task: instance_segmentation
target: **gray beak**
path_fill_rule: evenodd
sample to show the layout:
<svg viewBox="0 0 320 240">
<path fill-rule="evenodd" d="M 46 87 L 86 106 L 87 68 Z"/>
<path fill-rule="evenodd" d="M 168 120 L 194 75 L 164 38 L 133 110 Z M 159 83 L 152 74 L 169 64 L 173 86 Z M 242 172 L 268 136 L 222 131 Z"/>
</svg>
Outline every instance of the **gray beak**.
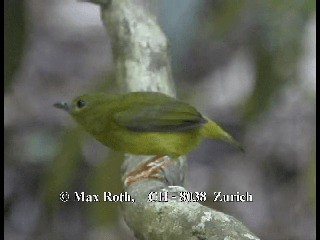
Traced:
<svg viewBox="0 0 320 240">
<path fill-rule="evenodd" d="M 53 105 L 53 106 L 57 108 L 62 109 L 68 112 L 70 108 L 68 104 L 65 102 L 58 102 Z"/>
</svg>

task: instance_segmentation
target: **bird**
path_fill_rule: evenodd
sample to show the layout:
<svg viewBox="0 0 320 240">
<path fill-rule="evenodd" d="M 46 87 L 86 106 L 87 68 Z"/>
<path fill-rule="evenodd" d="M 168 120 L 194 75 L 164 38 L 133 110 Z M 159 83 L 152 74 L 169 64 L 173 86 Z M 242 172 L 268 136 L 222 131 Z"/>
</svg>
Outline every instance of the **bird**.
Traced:
<svg viewBox="0 0 320 240">
<path fill-rule="evenodd" d="M 204 138 L 218 139 L 229 143 L 244 152 L 244 149 L 234 138 L 215 122 L 203 115 L 194 107 L 187 103 L 160 92 L 134 92 L 113 95 L 105 93 L 98 93 L 85 94 L 77 97 L 69 104 L 65 102 L 57 102 L 53 106 L 67 111 L 80 126 L 102 144 L 116 151 L 137 155 L 153 155 L 157 156 L 150 161 L 157 162 L 165 156 L 175 159 L 190 152 L 197 147 Z M 156 176 L 153 171 L 149 171 L 149 175 L 145 177 Z M 167 166 L 167 163 L 161 167 Z M 137 170 L 133 173 L 137 174 Z"/>
</svg>

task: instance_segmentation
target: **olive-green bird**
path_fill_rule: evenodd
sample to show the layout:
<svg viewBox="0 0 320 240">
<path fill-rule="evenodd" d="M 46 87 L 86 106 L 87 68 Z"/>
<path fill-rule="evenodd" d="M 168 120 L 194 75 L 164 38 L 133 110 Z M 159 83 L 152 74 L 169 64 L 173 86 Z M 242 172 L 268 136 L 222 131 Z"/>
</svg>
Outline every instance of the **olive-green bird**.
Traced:
<svg viewBox="0 0 320 240">
<path fill-rule="evenodd" d="M 111 96 L 104 93 L 85 94 L 74 99 L 70 105 L 64 102 L 56 103 L 54 106 L 65 110 L 88 132 L 99 141 L 105 145 L 117 151 L 139 155 L 149 155 L 168 156 L 175 158 L 186 154 L 192 150 L 202 141 L 204 137 L 223 140 L 243 150 L 239 143 L 235 140 L 217 124 L 201 114 L 193 107 L 186 103 L 158 92 L 132 92 L 127 94 Z"/>
</svg>

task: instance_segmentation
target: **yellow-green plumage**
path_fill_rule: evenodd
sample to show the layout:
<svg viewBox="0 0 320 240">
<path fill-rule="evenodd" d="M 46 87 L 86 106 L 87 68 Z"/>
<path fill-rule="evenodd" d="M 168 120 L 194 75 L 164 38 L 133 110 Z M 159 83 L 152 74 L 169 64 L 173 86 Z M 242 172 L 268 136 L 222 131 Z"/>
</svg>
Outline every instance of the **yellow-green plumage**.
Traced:
<svg viewBox="0 0 320 240">
<path fill-rule="evenodd" d="M 185 103 L 161 93 L 151 92 L 135 92 L 127 94 L 112 96 L 102 93 L 87 94 L 80 96 L 73 100 L 71 107 L 64 104 L 56 104 L 57 107 L 66 109 L 83 128 L 99 141 L 105 145 L 115 150 L 127 153 L 142 155 L 167 155 L 173 157 L 184 155 L 196 147 L 204 137 L 214 138 L 226 141 L 240 148 L 240 146 L 234 139 L 215 123 L 207 118 L 202 116 L 195 108 Z"/>
</svg>

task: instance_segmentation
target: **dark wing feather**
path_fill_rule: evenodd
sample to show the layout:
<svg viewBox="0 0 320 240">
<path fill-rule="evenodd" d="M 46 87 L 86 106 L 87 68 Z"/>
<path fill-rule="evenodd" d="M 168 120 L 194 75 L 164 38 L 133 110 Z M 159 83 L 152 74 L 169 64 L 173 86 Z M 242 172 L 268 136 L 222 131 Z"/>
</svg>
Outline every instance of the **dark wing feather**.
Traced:
<svg viewBox="0 0 320 240">
<path fill-rule="evenodd" d="M 152 105 L 144 103 L 138 104 L 130 108 L 120 112 L 116 113 L 114 116 L 115 121 L 121 126 L 125 127 L 130 130 L 140 132 L 180 132 L 196 128 L 202 125 L 208 121 L 193 107 L 185 103 L 176 100 Z"/>
</svg>

